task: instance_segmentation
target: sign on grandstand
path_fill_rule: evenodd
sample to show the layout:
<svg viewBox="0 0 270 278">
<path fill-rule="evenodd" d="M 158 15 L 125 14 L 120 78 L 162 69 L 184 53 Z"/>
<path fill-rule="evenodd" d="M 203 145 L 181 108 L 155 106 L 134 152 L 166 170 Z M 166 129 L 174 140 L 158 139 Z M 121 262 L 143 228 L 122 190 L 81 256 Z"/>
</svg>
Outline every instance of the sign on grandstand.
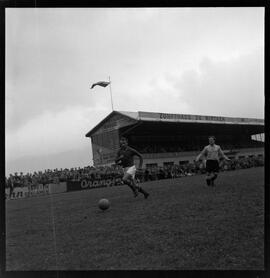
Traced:
<svg viewBox="0 0 270 278">
<path fill-rule="evenodd" d="M 73 191 L 91 189 L 96 188 L 107 187 L 112 186 L 121 185 L 121 178 L 115 178 L 113 179 L 108 179 L 94 180 L 84 179 L 80 181 L 68 181 L 67 184 L 67 191 Z"/>
<path fill-rule="evenodd" d="M 142 120 L 166 121 L 181 122 L 181 121 L 186 122 L 184 121 L 193 122 L 213 122 L 224 123 L 245 124 L 264 124 L 264 120 L 262 119 L 248 118 L 237 118 L 231 117 L 213 116 L 197 115 L 183 114 L 175 114 L 163 113 L 143 112 L 139 112 L 139 118 Z"/>
</svg>

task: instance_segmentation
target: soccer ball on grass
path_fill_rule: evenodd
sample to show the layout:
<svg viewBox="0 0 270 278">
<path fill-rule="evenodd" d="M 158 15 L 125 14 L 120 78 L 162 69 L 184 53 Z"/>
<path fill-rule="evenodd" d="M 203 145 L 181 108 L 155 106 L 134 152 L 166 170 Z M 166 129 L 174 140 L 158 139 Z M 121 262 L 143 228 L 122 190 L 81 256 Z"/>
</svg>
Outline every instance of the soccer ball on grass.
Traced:
<svg viewBox="0 0 270 278">
<path fill-rule="evenodd" d="M 104 211 L 105 210 L 107 210 L 109 208 L 110 204 L 109 200 L 105 199 L 101 199 L 98 203 L 99 208 Z"/>
</svg>

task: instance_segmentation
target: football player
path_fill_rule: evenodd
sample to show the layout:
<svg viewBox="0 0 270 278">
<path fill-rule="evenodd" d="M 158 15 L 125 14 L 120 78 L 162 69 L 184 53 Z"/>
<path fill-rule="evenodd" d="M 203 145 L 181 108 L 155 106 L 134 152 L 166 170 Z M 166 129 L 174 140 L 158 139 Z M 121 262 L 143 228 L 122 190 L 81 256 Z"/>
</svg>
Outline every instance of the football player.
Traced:
<svg viewBox="0 0 270 278">
<path fill-rule="evenodd" d="M 195 161 L 198 162 L 202 156 L 206 157 L 206 181 L 208 186 L 214 186 L 214 181 L 217 177 L 219 170 L 219 158 L 221 157 L 228 161 L 230 160 L 223 152 L 220 146 L 215 144 L 215 137 L 213 136 L 209 136 L 208 138 L 209 142 L 209 145 L 205 146 L 202 152 L 196 157 Z"/>
<path fill-rule="evenodd" d="M 124 170 L 124 175 L 122 179 L 122 181 L 132 189 L 135 198 L 136 197 L 138 196 L 138 192 L 143 194 L 145 199 L 147 199 L 149 195 L 149 193 L 145 191 L 142 187 L 137 184 L 136 185 L 135 178 L 136 168 L 134 162 L 134 156 L 138 156 L 140 161 L 138 170 L 142 171 L 141 170 L 143 162 L 143 159 L 141 154 L 136 150 L 128 146 L 128 142 L 127 138 L 121 136 L 120 141 L 120 148 L 117 153 L 117 156 L 115 160 L 115 163 L 122 166 Z"/>
</svg>

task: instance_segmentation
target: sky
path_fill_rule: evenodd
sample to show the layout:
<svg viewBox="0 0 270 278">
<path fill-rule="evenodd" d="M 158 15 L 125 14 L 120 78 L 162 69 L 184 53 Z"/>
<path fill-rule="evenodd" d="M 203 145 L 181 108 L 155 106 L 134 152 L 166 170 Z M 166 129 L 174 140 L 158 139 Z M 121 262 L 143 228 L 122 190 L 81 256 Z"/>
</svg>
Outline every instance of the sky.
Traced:
<svg viewBox="0 0 270 278">
<path fill-rule="evenodd" d="M 91 91 L 89 86 L 98 81 L 108 81 L 110 76 L 114 110 L 127 111 L 141 111 L 239 117 L 264 118 L 264 8 L 236 8 L 77 8 L 11 8 L 6 10 L 6 90 L 5 94 L 6 174 L 17 172 L 25 173 L 47 169 L 81 167 L 92 165 L 91 140 L 84 135 L 112 111 L 109 87 L 104 88 L 97 86 Z"/>
</svg>

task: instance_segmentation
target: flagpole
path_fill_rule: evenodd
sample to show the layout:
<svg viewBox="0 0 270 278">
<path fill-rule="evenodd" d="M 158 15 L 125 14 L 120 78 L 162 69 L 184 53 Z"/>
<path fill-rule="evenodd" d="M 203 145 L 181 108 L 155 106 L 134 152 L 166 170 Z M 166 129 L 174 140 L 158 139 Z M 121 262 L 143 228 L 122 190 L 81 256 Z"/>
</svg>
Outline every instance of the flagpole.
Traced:
<svg viewBox="0 0 270 278">
<path fill-rule="evenodd" d="M 110 75 L 109 78 L 109 82 L 110 90 L 111 100 L 112 112 L 114 110 L 113 107 L 113 102 L 112 93 L 111 84 Z"/>
</svg>

